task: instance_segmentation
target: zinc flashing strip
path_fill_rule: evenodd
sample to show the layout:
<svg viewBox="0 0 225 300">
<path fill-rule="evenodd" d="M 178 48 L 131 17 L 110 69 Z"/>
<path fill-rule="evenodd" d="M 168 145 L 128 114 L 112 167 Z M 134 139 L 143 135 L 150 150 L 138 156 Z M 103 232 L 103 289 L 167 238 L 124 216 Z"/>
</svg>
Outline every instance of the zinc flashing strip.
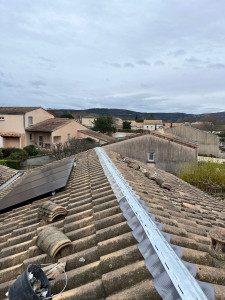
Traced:
<svg viewBox="0 0 225 300">
<path fill-rule="evenodd" d="M 17 173 L 6 182 L 0 186 L 0 192 L 5 189 L 5 188 L 9 186 L 21 176 L 25 171 L 23 170 L 19 170 L 18 173 Z"/>
<path fill-rule="evenodd" d="M 176 254 L 169 243 L 166 240 L 163 235 L 149 215 L 144 209 L 139 200 L 140 199 L 131 188 L 122 175 L 117 169 L 103 149 L 99 147 L 95 149 L 104 170 L 111 184 L 118 201 L 119 201 L 125 197 L 130 206 L 140 223 L 166 271 L 169 276 L 181 299 L 186 300 L 207 300 L 206 296 L 195 279 L 184 265 L 181 260 Z"/>
</svg>

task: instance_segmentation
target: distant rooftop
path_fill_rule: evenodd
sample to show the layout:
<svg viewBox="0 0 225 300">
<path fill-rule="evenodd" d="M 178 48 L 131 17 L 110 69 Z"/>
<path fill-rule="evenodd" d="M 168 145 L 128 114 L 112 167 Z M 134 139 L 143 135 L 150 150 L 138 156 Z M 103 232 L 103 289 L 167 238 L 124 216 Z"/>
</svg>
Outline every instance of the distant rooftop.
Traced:
<svg viewBox="0 0 225 300">
<path fill-rule="evenodd" d="M 11 114 L 24 114 L 31 111 L 41 108 L 42 107 L 0 107 L 0 113 Z"/>
</svg>

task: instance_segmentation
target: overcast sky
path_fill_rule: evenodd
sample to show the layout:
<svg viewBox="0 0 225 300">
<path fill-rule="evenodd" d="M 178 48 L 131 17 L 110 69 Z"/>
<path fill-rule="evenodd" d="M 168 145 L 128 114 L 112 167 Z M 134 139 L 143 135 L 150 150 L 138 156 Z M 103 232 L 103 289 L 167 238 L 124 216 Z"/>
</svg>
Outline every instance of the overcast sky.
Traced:
<svg viewBox="0 0 225 300">
<path fill-rule="evenodd" d="M 197 0 L 82 0 L 0 0 L 0 106 L 39 106 L 55 108 L 83 109 L 96 107 L 121 108 L 145 112 L 172 112 L 201 113 L 225 111 L 225 0 Z"/>
</svg>

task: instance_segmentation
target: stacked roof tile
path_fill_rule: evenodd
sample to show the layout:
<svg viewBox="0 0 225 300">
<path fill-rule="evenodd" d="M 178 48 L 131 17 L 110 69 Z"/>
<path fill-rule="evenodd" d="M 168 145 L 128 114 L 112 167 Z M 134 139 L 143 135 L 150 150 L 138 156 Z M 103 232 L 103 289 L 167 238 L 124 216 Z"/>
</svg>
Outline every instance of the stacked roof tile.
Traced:
<svg viewBox="0 0 225 300">
<path fill-rule="evenodd" d="M 53 299 L 105 299 L 109 300 L 118 299 L 161 299 L 152 282 L 152 276 L 149 272 L 126 220 L 94 150 L 90 150 L 75 156 L 76 166 L 73 170 L 67 185 L 63 190 L 54 195 L 6 212 L 0 216 L 0 299 L 5 299 L 5 293 L 17 276 L 23 272 L 30 263 L 40 264 L 60 261 L 66 258 L 66 270 L 68 277 L 68 284 L 65 292 Z M 172 175 L 139 162 L 132 161 L 142 167 L 137 169 L 128 166 L 126 161 L 117 154 L 112 152 L 107 152 L 110 158 L 136 192 L 145 202 L 151 213 L 155 214 L 157 221 L 162 223 L 163 231 L 171 235 L 171 243 L 182 248 L 183 259 L 194 264 L 197 270 L 196 279 L 211 283 L 215 292 L 215 299 L 224 299 L 225 291 L 225 261 L 217 259 L 210 254 L 210 248 L 211 240 L 208 232 L 213 228 L 223 228 L 225 219 L 224 210 L 225 204 L 189 185 Z M 53 225 L 64 232 L 72 242 L 70 246 L 63 248 L 55 258 L 51 258 L 36 246 L 36 241 L 38 233 L 47 226 Z M 38 215 L 39 208 L 47 199 L 66 208 L 69 213 L 65 216 L 61 216 L 51 224 L 47 224 L 44 220 L 39 220 Z M 149 178 L 142 171 L 143 167 L 150 172 L 157 172 L 157 176 L 172 185 L 170 190 L 165 189 Z M 62 274 L 55 279 L 51 281 L 52 293 L 57 294 L 63 288 L 65 281 L 64 275 Z"/>
</svg>

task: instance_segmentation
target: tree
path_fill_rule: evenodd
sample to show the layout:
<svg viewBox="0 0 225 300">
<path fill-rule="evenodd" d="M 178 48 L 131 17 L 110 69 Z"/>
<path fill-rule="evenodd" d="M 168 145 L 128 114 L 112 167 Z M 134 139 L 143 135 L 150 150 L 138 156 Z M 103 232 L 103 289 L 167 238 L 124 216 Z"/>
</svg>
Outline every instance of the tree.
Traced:
<svg viewBox="0 0 225 300">
<path fill-rule="evenodd" d="M 88 138 L 84 139 L 79 139 L 71 138 L 70 140 L 65 142 L 64 144 L 60 143 L 53 145 L 50 150 L 50 155 L 58 160 L 68 157 L 87 150 L 95 147 L 96 146 L 96 142 L 93 140 Z"/>
<path fill-rule="evenodd" d="M 65 118 L 74 119 L 74 118 L 71 114 L 67 113 L 65 113 L 61 115 L 60 118 Z"/>
<path fill-rule="evenodd" d="M 125 121 L 123 123 L 123 129 L 131 129 L 131 122 Z"/>
<path fill-rule="evenodd" d="M 93 130 L 102 132 L 103 133 L 111 133 L 116 131 L 115 127 L 113 125 L 113 120 L 111 116 L 109 115 L 105 116 L 107 117 L 102 116 L 97 118 L 94 122 L 94 125 Z"/>
</svg>

